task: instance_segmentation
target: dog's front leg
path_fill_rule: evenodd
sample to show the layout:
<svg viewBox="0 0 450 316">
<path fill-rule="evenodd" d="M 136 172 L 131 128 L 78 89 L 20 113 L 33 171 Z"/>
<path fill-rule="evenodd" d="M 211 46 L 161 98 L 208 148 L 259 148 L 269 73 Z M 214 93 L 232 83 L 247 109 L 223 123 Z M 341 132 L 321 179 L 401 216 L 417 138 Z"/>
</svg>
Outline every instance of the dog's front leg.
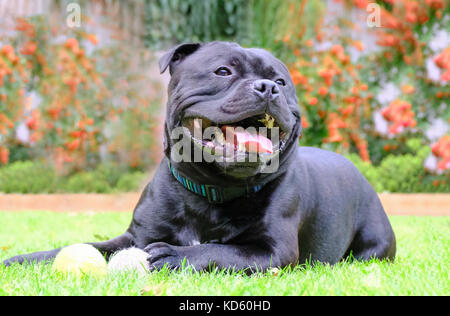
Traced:
<svg viewBox="0 0 450 316">
<path fill-rule="evenodd" d="M 245 270 L 249 272 L 262 271 L 274 267 L 286 266 L 290 264 L 294 264 L 298 258 L 298 254 L 294 251 L 291 253 L 281 253 L 273 252 L 253 246 L 218 244 L 204 244 L 192 246 L 175 246 L 163 242 L 159 242 L 151 244 L 144 249 L 149 254 L 148 261 L 152 270 L 158 270 L 165 266 L 171 269 L 179 269 L 185 259 L 185 264 L 194 267 L 196 271 L 207 270 L 212 267 L 239 270 Z"/>
</svg>

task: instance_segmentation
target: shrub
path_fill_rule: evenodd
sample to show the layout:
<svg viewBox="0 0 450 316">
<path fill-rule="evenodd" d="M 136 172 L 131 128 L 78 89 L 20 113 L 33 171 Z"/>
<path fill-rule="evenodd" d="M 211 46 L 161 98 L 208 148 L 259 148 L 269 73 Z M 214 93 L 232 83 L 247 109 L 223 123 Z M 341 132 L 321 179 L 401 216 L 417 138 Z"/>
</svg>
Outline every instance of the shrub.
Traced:
<svg viewBox="0 0 450 316">
<path fill-rule="evenodd" d="M 17 161 L 1 168 L 0 169 L 0 191 L 6 193 L 52 193 L 55 191 L 57 183 L 57 177 L 54 169 L 47 166 L 39 162 L 27 161 L 23 162 L 21 161 Z"/>
<path fill-rule="evenodd" d="M 135 192 L 140 190 L 142 185 L 146 178 L 146 174 L 142 173 L 143 172 L 135 171 L 137 172 L 123 174 L 120 178 L 115 189 L 116 191 L 123 192 Z"/>
<path fill-rule="evenodd" d="M 370 162 L 364 161 L 360 158 L 360 156 L 355 153 L 350 154 L 346 155 L 347 158 L 352 161 L 357 168 L 363 175 L 372 185 L 377 192 L 381 192 L 385 191 L 384 187 L 381 181 L 379 181 L 377 168 L 372 164 Z"/>
<path fill-rule="evenodd" d="M 116 164 L 109 163 L 107 164 L 101 164 L 93 171 L 92 172 L 96 178 L 100 179 L 105 182 L 112 188 L 114 188 L 117 184 L 122 175 L 127 171 L 125 170 Z"/>
<path fill-rule="evenodd" d="M 130 172 L 113 164 L 103 164 L 93 171 L 85 171 L 76 173 L 68 177 L 57 174 L 54 168 L 39 162 L 27 161 L 16 161 L 0 168 L 0 192 L 7 193 L 69 193 L 101 193 L 124 192 L 134 192 L 139 191 L 147 175 L 140 171 Z"/>
<path fill-rule="evenodd" d="M 85 171 L 76 173 L 71 176 L 67 177 L 57 174 L 54 168 L 39 162 L 27 161 L 16 161 L 0 168 L 0 192 L 7 193 L 101 193 L 124 192 L 134 192 L 139 191 L 147 175 L 140 171 L 129 172 L 113 164 L 103 164 L 93 171 Z"/>
<path fill-rule="evenodd" d="M 430 148 L 422 144 L 420 139 L 412 139 L 407 142 L 407 147 L 412 152 L 402 155 L 389 155 L 381 161 L 381 163 L 377 166 L 362 160 L 357 154 L 351 154 L 347 156 L 374 187 L 377 192 L 399 192 L 403 193 L 420 192 L 449 192 L 450 186 L 446 174 L 438 175 L 432 175 L 427 173 L 423 166 L 425 160 L 430 153 Z"/>
<path fill-rule="evenodd" d="M 82 172 L 71 176 L 66 184 L 63 188 L 65 192 L 76 193 L 107 193 L 111 192 L 111 188 L 108 183 L 104 178 L 98 177 L 96 173 Z"/>
</svg>

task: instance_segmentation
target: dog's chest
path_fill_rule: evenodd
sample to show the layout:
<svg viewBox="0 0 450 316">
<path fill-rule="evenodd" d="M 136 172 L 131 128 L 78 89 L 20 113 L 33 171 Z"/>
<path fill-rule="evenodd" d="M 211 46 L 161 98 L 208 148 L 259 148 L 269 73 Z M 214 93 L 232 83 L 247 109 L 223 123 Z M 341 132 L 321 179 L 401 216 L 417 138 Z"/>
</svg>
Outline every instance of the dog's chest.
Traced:
<svg viewBox="0 0 450 316">
<path fill-rule="evenodd" d="M 177 243 L 184 246 L 192 246 L 207 243 L 218 243 L 225 244 L 230 240 L 237 237 L 248 225 L 243 225 L 244 221 L 238 221 L 237 223 L 235 218 L 231 218 L 219 212 L 210 211 L 210 212 L 202 214 L 186 212 L 182 221 L 178 221 L 178 225 L 176 225 L 175 238 Z"/>
</svg>

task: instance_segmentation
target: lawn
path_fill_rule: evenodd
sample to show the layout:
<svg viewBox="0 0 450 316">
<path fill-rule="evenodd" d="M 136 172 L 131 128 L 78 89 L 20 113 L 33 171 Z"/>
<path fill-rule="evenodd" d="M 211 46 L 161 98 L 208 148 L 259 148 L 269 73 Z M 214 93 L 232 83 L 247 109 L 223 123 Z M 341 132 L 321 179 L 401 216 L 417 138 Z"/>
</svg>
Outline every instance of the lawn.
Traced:
<svg viewBox="0 0 450 316">
<path fill-rule="evenodd" d="M 64 277 L 53 273 L 49 265 L 40 264 L 26 266 L 0 267 L 0 295 L 450 295 L 450 218 L 412 217 L 392 217 L 391 219 L 397 238 L 398 254 L 394 264 L 379 261 L 348 263 L 341 263 L 334 266 L 321 265 L 277 273 L 261 273 L 250 277 L 240 274 L 228 274 L 223 272 L 209 273 L 195 273 L 188 271 L 173 273 L 166 271 L 155 272 L 141 278 L 135 273 L 110 275 L 99 279 L 93 277 L 75 278 Z M 0 261 L 20 253 L 49 249 L 80 242 L 104 240 L 118 235 L 124 231 L 131 219 L 131 214 L 123 213 L 108 213 L 76 214 L 41 212 L 24 212 L 18 213 L 0 212 Z"/>
</svg>

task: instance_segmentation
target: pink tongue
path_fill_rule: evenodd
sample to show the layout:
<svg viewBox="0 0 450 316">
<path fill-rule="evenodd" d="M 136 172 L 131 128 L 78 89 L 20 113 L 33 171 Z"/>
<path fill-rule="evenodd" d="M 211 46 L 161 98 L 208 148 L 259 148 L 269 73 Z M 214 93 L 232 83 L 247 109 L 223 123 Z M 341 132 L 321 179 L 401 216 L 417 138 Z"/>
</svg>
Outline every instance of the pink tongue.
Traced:
<svg viewBox="0 0 450 316">
<path fill-rule="evenodd" d="M 269 153 L 273 153 L 272 144 L 271 140 L 259 134 L 252 134 L 244 130 L 238 130 L 240 131 L 235 130 L 231 127 L 224 126 L 222 129 L 226 138 L 226 129 L 233 129 L 232 134 L 233 132 L 234 138 L 234 145 L 237 146 L 244 145 L 248 152 Z"/>
</svg>

